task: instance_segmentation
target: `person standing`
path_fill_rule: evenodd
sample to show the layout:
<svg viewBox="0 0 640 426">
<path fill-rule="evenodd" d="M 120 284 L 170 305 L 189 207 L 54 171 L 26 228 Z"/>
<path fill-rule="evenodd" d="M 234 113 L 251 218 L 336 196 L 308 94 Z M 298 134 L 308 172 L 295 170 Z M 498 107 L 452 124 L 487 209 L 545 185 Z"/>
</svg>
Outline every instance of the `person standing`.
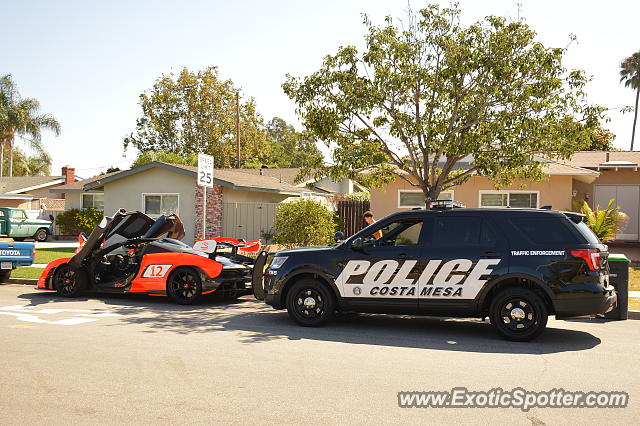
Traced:
<svg viewBox="0 0 640 426">
<path fill-rule="evenodd" d="M 363 218 L 367 225 L 370 225 L 376 222 L 374 218 L 373 214 L 371 211 L 367 211 L 363 213 Z M 374 239 L 379 240 L 382 236 L 382 230 L 378 230 L 373 233 Z"/>
</svg>

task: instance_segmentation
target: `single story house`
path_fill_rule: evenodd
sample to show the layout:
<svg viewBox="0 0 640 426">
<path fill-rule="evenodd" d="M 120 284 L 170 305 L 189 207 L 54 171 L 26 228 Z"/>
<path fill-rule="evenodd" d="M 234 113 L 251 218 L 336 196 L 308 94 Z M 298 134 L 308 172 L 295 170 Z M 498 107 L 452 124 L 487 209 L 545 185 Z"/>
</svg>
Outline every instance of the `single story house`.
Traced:
<svg viewBox="0 0 640 426">
<path fill-rule="evenodd" d="M 629 216 L 629 221 L 624 229 L 616 236 L 619 241 L 640 241 L 640 151 L 585 151 L 574 154 L 568 164 L 598 172 L 598 176 L 593 182 L 574 182 L 574 190 L 578 198 L 586 200 L 591 207 L 599 206 L 605 208 L 611 199 L 616 199 L 616 205 L 623 212 Z"/>
<path fill-rule="evenodd" d="M 6 176 L 0 177 L 0 207 L 19 208 L 27 210 L 64 210 L 63 193 L 50 189 L 74 182 L 76 180 L 74 168 L 66 166 L 62 168 L 62 174 L 58 176 Z"/>
<path fill-rule="evenodd" d="M 517 180 L 510 186 L 497 188 L 494 181 L 484 177 L 472 176 L 466 183 L 451 188 L 440 195 L 439 199 L 454 199 L 471 208 L 520 207 L 538 208 L 549 205 L 558 210 L 573 210 L 573 198 L 585 199 L 592 207 L 596 205 L 605 206 L 610 198 L 616 198 L 618 205 L 630 218 L 628 225 L 618 236 L 619 240 L 640 242 L 638 231 L 639 226 L 640 174 L 639 169 L 640 152 L 611 152 L 578 152 L 567 162 L 545 160 L 543 169 L 548 178 L 540 182 Z M 399 178 L 382 188 L 371 190 L 371 209 L 377 218 L 383 217 L 391 213 L 424 206 L 424 197 L 421 191 L 410 185 L 403 179 Z"/>
<path fill-rule="evenodd" d="M 203 235 L 203 223 L 206 215 L 206 237 L 225 236 L 251 239 L 260 238 L 262 233 L 267 232 L 272 224 L 276 204 L 287 198 L 300 196 L 303 190 L 273 177 L 244 172 L 240 169 L 215 169 L 214 174 L 214 187 L 207 190 L 206 213 L 203 206 L 203 188 L 196 185 L 197 167 L 157 162 L 153 162 L 132 169 L 110 173 L 54 188 L 66 196 L 66 209 L 93 207 L 109 215 L 121 208 L 133 211 L 137 210 L 152 216 L 177 213 L 183 222 L 186 234 L 184 241 L 190 244 Z"/>
<path fill-rule="evenodd" d="M 314 179 L 306 179 L 301 182 L 295 182 L 301 170 L 300 168 L 265 168 L 258 169 L 230 169 L 260 176 L 267 176 L 278 179 L 278 180 L 300 188 L 306 188 L 306 190 L 319 194 L 326 194 L 330 195 L 341 194 L 351 194 L 355 192 L 368 192 L 368 189 L 357 182 L 347 178 L 344 178 L 339 181 L 335 181 L 328 177 L 322 178 L 318 180 Z"/>
</svg>

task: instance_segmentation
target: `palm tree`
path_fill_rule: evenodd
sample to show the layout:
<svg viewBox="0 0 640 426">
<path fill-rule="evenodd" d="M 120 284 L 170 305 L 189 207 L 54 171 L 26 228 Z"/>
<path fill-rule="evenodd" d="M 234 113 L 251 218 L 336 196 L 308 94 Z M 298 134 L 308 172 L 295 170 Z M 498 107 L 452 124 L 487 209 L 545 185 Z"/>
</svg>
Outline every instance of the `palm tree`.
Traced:
<svg viewBox="0 0 640 426">
<path fill-rule="evenodd" d="M 39 113 L 40 105 L 36 99 L 30 98 L 21 98 L 13 81 L 10 74 L 0 76 L 0 147 L 6 147 L 8 152 L 7 175 L 12 177 L 13 169 L 13 150 L 15 137 L 19 136 L 40 154 L 45 153 L 41 143 L 41 130 L 50 130 L 59 136 L 60 126 L 58 122 L 52 115 Z M 2 164 L 2 149 L 0 149 L 0 165 Z M 0 177 L 3 171 L 0 166 Z"/>
<path fill-rule="evenodd" d="M 635 115 L 633 125 L 631 144 L 631 150 L 633 151 L 635 135 L 636 124 L 638 116 L 638 106 L 640 95 L 640 51 L 627 58 L 621 63 L 620 77 L 620 82 L 624 82 L 625 86 L 636 90 L 635 110 L 634 108 Z"/>
</svg>

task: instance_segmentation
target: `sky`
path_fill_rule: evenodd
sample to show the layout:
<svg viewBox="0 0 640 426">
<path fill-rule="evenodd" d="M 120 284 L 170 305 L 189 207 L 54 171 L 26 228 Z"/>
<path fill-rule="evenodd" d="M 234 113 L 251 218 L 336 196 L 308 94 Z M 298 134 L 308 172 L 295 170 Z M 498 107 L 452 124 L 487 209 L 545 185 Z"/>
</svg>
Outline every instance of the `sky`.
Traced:
<svg viewBox="0 0 640 426">
<path fill-rule="evenodd" d="M 139 94 L 151 88 L 158 77 L 185 67 L 195 70 L 211 65 L 218 66 L 222 77 L 231 79 L 240 87 L 242 96 L 255 98 L 259 112 L 266 120 L 279 116 L 299 127 L 294 104 L 283 92 L 281 87 L 287 73 L 297 76 L 312 74 L 321 64 L 323 56 L 336 52 L 340 45 L 362 46 L 363 35 L 362 14 L 366 13 L 374 22 L 382 23 L 384 16 L 403 18 L 409 3 L 414 10 L 434 1 L 378 0 L 239 0 L 69 1 L 2 0 L 0 74 L 11 73 L 23 97 L 35 97 L 41 102 L 41 111 L 55 115 L 62 127 L 61 135 L 43 134 L 43 144 L 53 157 L 52 173 L 57 174 L 63 165 L 73 166 L 80 177 L 94 176 L 110 166 L 128 167 L 137 154 L 132 150 L 123 153 L 122 139 L 134 130 L 140 111 L 138 100 Z M 611 109 L 608 127 L 616 134 L 615 147 L 629 149 L 633 114 L 622 115 L 617 109 L 634 104 L 634 92 L 618 82 L 620 61 L 640 49 L 637 19 L 640 14 L 640 2 L 635 0 L 592 1 L 588 0 L 461 0 L 463 24 L 469 24 L 487 15 L 499 15 L 517 19 L 520 15 L 538 34 L 538 39 L 550 47 L 565 47 L 571 34 L 578 36 L 566 55 L 565 67 L 584 69 L 593 78 L 587 87 L 588 100 Z M 17 145 L 25 147 L 25 142 L 18 140 Z"/>
</svg>

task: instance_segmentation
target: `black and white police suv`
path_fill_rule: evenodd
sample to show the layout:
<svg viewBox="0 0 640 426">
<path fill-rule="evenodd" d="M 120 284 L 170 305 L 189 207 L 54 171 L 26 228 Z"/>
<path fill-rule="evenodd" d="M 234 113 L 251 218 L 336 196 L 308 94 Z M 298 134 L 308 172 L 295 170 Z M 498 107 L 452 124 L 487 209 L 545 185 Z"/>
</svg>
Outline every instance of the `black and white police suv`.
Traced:
<svg viewBox="0 0 640 426">
<path fill-rule="evenodd" d="M 326 323 L 336 311 L 460 317 L 488 317 L 499 333 L 509 340 L 529 341 L 544 331 L 549 314 L 561 318 L 605 313 L 616 306 L 616 293 L 609 281 L 606 246 L 601 243 L 576 213 L 539 209 L 487 209 L 443 208 L 395 213 L 369 226 L 348 239 L 330 247 L 317 247 L 286 250 L 270 255 L 263 252 L 259 257 L 254 273 L 254 294 L 276 309 L 286 308 L 294 321 L 303 326 L 316 326 Z"/>
</svg>

